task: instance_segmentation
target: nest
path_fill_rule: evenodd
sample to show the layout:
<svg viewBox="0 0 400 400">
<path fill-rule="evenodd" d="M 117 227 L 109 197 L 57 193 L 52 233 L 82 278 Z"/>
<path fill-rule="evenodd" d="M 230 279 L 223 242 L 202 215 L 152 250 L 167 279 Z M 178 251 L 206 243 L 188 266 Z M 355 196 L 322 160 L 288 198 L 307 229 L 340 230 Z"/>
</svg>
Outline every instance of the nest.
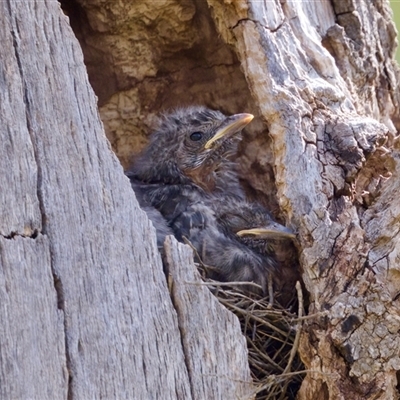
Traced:
<svg viewBox="0 0 400 400">
<path fill-rule="evenodd" d="M 303 298 L 301 285 L 297 282 L 293 297 L 284 309 L 276 299 L 269 301 L 268 297 L 264 297 L 239 289 L 243 283 L 235 282 L 223 283 L 203 278 L 206 284 L 221 303 L 238 317 L 247 342 L 249 362 L 256 393 L 256 400 L 274 400 L 295 399 L 306 371 L 297 353 L 298 344 L 300 335 L 303 310 Z M 204 265 L 198 264 L 199 269 L 204 277 Z M 249 282 L 243 286 L 248 288 Z M 279 300 L 279 293 L 275 297 Z"/>
</svg>

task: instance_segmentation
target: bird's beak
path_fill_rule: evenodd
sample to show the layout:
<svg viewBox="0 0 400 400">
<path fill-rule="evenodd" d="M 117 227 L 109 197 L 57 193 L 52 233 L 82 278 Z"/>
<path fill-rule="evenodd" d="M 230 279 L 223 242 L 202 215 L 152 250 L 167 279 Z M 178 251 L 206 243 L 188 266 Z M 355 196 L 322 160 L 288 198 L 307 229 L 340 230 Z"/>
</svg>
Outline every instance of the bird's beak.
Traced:
<svg viewBox="0 0 400 400">
<path fill-rule="evenodd" d="M 248 236 L 248 235 L 252 236 L 256 236 L 260 238 L 290 239 L 294 239 L 296 236 L 294 232 L 291 229 L 274 222 L 267 226 L 268 227 L 248 229 L 239 231 L 236 233 L 239 237 Z"/>
<path fill-rule="evenodd" d="M 229 137 L 243 129 L 243 128 L 253 120 L 254 116 L 251 114 L 242 113 L 244 114 L 237 114 L 229 117 L 225 120 L 223 124 L 213 137 L 205 143 L 205 149 L 209 149 L 216 141 L 223 137 Z"/>
</svg>

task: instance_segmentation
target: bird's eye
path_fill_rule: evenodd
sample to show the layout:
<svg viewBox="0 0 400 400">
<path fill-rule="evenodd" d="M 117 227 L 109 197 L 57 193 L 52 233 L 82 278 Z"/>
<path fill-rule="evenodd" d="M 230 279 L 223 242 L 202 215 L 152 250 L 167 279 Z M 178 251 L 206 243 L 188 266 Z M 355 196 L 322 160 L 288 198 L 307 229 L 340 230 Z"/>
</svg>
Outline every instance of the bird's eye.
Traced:
<svg viewBox="0 0 400 400">
<path fill-rule="evenodd" d="M 197 141 L 201 140 L 203 135 L 202 132 L 194 132 L 190 135 L 190 139 L 193 141 Z"/>
</svg>

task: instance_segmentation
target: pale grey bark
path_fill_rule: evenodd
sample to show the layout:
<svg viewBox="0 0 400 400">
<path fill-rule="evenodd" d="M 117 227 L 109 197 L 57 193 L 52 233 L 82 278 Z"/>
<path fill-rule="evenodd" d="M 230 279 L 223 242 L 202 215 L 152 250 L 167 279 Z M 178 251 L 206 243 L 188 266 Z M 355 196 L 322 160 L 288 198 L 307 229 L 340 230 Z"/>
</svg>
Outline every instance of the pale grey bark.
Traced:
<svg viewBox="0 0 400 400">
<path fill-rule="evenodd" d="M 64 319 L 63 312 L 57 308 L 57 295 L 51 270 L 51 260 L 49 248 L 49 239 L 44 235 L 40 234 L 34 239 L 27 237 L 16 236 L 12 239 L 0 238 L 0 377 L 0 399 L 37 399 L 41 398 L 56 399 L 67 399 L 68 383 L 68 374 L 65 348 Z"/>
<path fill-rule="evenodd" d="M 171 299 L 156 242 L 154 228 L 140 209 L 119 162 L 111 150 L 98 115 L 95 96 L 89 84 L 79 45 L 57 1 L 0 1 L 2 57 L 0 64 L 1 100 L 0 111 L 2 120 L 0 158 L 1 173 L 0 232 L 0 362 L 2 399 L 180 399 L 201 398 L 188 370 L 186 357 L 191 351 L 182 341 L 177 315 Z M 226 323 L 226 332 L 220 332 L 220 339 L 245 357 L 246 351 L 237 322 L 231 317 Z M 213 315 L 197 315 L 198 326 L 206 323 L 210 332 L 219 330 L 219 314 L 227 315 L 220 307 Z M 226 380 L 232 365 L 226 365 L 227 371 L 218 369 L 219 376 L 202 392 L 209 399 L 214 391 L 218 394 L 219 379 Z M 232 397 L 245 383 L 230 378 L 230 386 L 220 398 Z M 213 360 L 202 369 L 203 376 L 212 376 L 219 360 Z M 242 362 L 238 376 L 249 376 L 248 365 Z M 173 256 L 170 260 L 171 265 L 182 260 Z M 170 249 L 178 244 L 170 240 Z M 195 269 L 191 261 L 186 267 Z M 189 305 L 187 312 L 195 312 Z M 190 259 L 185 252 L 185 263 Z"/>
<path fill-rule="evenodd" d="M 167 237 L 165 244 L 166 262 L 168 273 L 168 279 L 172 300 L 177 311 L 180 330 L 188 368 L 191 378 L 192 389 L 198 399 L 217 399 L 232 398 L 247 399 L 251 398 L 254 391 L 248 367 L 248 358 L 245 338 L 239 334 L 240 330 L 239 322 L 235 316 L 217 301 L 206 286 L 201 286 L 202 282 L 199 273 L 194 269 L 192 251 L 187 246 L 181 245 L 177 246 L 172 237 Z"/>
<path fill-rule="evenodd" d="M 253 112 L 262 116 L 246 139 L 243 160 L 248 181 L 279 207 L 279 212 L 299 234 L 298 247 L 305 285 L 310 295 L 309 315 L 302 330 L 300 354 L 309 371 L 298 396 L 302 399 L 397 399 L 396 372 L 400 369 L 399 254 L 399 160 L 398 146 L 399 112 L 398 69 L 393 60 L 395 32 L 386 0 L 280 1 L 208 1 L 213 18 L 203 1 L 138 2 L 79 1 L 90 25 L 78 27 L 94 85 L 102 96 L 102 114 L 110 137 L 121 159 L 127 164 L 132 147 L 142 147 L 153 115 L 165 107 L 203 102 L 228 112 Z M 78 44 L 56 1 L 10 1 L 0 3 L 2 54 L 0 69 L 1 156 L 0 281 L 0 350 L 1 392 L 3 398 L 233 398 L 238 393 L 249 395 L 249 371 L 242 358 L 246 351 L 236 323 L 198 283 L 187 250 L 169 239 L 166 254 L 172 278 L 168 290 L 153 230 L 144 213 L 139 210 L 122 168 L 107 144 Z M 205 357 L 208 348 L 219 352 L 217 357 Z M 241 73 L 232 48 L 237 53 L 245 78 Z M 215 34 L 212 17 L 220 35 Z"/>
<path fill-rule="evenodd" d="M 223 38 L 236 48 L 251 91 L 268 125 L 275 165 L 274 169 L 279 203 L 291 224 L 299 230 L 300 260 L 304 271 L 303 278 L 311 300 L 309 312 L 316 315 L 303 332 L 300 353 L 309 372 L 300 392 L 300 398 L 350 399 L 397 399 L 396 372 L 400 367 L 400 342 L 398 336 L 400 320 L 397 244 L 399 240 L 399 202 L 395 195 L 398 190 L 398 151 L 393 140 L 399 113 L 398 68 L 393 60 L 395 32 L 387 1 L 376 1 L 260 2 L 256 1 L 224 3 L 208 0 Z M 390 150 L 380 146 L 386 141 Z"/>
</svg>

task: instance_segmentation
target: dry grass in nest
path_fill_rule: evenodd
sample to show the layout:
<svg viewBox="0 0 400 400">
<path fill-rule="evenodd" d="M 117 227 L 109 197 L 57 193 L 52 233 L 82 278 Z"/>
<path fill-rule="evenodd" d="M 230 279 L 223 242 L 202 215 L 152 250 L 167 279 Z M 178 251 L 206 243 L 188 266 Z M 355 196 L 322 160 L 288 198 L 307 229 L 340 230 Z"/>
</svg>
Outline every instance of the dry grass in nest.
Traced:
<svg viewBox="0 0 400 400">
<path fill-rule="evenodd" d="M 186 243 L 193 249 L 196 258 L 199 263 L 195 263 L 202 277 L 204 282 L 223 305 L 237 316 L 241 325 L 242 331 L 246 338 L 248 350 L 249 364 L 255 388 L 255 400 L 294 400 L 306 372 L 304 366 L 297 353 L 302 324 L 307 317 L 303 317 L 304 309 L 304 301 L 301 285 L 298 281 L 291 300 L 287 300 L 287 292 L 284 296 L 286 307 L 282 307 L 276 299 L 280 298 L 280 293 L 274 294 L 271 279 L 268 288 L 270 299 L 253 293 L 249 294 L 249 287 L 255 285 L 258 289 L 262 288 L 258 285 L 247 282 L 219 282 L 207 278 L 207 270 L 211 268 L 200 261 L 200 257 L 193 245 L 184 237 Z"/>
<path fill-rule="evenodd" d="M 238 317 L 240 324 L 247 341 L 249 363 L 254 383 L 257 400 L 273 400 L 294 399 L 306 372 L 297 352 L 298 344 L 303 316 L 303 297 L 300 283 L 296 283 L 296 290 L 290 303 L 286 309 L 279 305 L 276 300 L 271 304 L 267 297 L 262 297 L 255 294 L 250 294 L 240 289 L 241 283 L 222 283 L 205 278 L 204 281 L 221 303 Z M 202 266 L 198 265 L 201 271 Z"/>
</svg>

